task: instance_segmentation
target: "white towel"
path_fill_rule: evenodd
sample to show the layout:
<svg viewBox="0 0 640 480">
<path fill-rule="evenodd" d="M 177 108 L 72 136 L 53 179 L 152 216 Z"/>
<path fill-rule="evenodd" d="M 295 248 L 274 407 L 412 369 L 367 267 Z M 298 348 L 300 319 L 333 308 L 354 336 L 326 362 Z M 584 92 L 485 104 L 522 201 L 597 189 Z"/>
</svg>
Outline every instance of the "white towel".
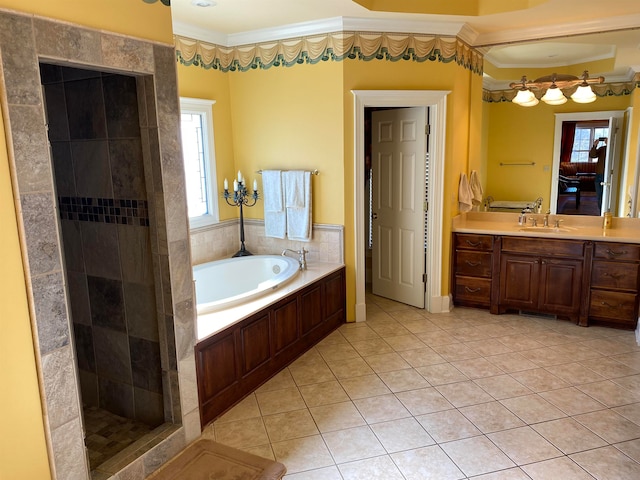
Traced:
<svg viewBox="0 0 640 480">
<path fill-rule="evenodd" d="M 303 181 L 300 189 L 303 194 L 303 207 L 286 207 L 286 213 L 287 217 L 286 222 L 287 235 L 290 240 L 303 241 L 310 241 L 312 233 L 312 202 L 311 179 L 311 173 L 307 171 L 302 174 Z M 289 182 L 285 180 L 285 197 L 287 186 Z M 296 172 L 284 172 L 285 176 Z"/>
<path fill-rule="evenodd" d="M 264 205 L 264 214 L 265 236 L 270 237 L 284 239 L 286 234 L 286 212 L 284 208 L 282 181 L 281 170 L 264 170 L 262 174 L 262 181 Z"/>
<path fill-rule="evenodd" d="M 285 206 L 288 207 L 301 208 L 305 207 L 305 185 L 304 181 L 305 177 L 305 171 L 299 170 L 294 171 L 286 171 L 283 175 L 285 187 Z"/>
<path fill-rule="evenodd" d="M 476 170 L 472 170 L 469 181 L 472 194 L 472 203 L 474 206 L 478 206 L 482 204 L 483 196 L 483 190 L 480 181 L 478 172 Z"/>
<path fill-rule="evenodd" d="M 471 210 L 472 206 L 472 198 L 473 194 L 469 185 L 468 179 L 466 174 L 462 173 L 460 177 L 459 191 L 458 195 L 459 205 L 459 210 L 462 212 L 467 212 Z"/>
</svg>

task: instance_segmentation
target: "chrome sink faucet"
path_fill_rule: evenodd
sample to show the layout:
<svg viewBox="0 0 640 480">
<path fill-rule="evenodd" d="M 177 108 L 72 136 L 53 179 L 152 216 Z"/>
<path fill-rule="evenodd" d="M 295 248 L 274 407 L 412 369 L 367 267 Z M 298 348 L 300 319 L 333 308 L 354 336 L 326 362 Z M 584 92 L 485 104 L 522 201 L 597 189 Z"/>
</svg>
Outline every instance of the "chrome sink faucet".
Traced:
<svg viewBox="0 0 640 480">
<path fill-rule="evenodd" d="M 306 254 L 309 252 L 303 248 L 302 247 L 299 251 L 295 251 L 290 249 L 284 249 L 282 253 L 282 256 L 293 256 L 291 255 L 287 255 L 289 252 L 298 256 L 299 268 L 301 270 L 307 270 Z"/>
</svg>

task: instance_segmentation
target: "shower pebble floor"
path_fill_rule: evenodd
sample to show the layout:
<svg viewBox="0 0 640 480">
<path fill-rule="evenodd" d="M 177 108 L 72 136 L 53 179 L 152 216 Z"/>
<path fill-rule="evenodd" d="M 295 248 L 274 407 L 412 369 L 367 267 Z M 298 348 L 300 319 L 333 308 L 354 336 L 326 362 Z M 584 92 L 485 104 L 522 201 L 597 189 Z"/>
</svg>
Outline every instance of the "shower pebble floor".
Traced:
<svg viewBox="0 0 640 480">
<path fill-rule="evenodd" d="M 600 327 L 580 327 L 566 321 L 514 315 L 493 315 L 479 309 L 455 308 L 451 313 L 433 314 L 369 294 L 366 322 L 345 324 L 205 429 L 202 436 L 286 464 L 286 480 L 426 479 L 539 480 L 635 480 L 640 478 L 640 350 L 633 332 Z"/>
<path fill-rule="evenodd" d="M 85 407 L 83 410 L 86 435 L 85 440 L 91 469 L 93 470 L 151 432 L 153 429 L 146 424 L 115 415 L 105 410 L 94 407 Z"/>
</svg>

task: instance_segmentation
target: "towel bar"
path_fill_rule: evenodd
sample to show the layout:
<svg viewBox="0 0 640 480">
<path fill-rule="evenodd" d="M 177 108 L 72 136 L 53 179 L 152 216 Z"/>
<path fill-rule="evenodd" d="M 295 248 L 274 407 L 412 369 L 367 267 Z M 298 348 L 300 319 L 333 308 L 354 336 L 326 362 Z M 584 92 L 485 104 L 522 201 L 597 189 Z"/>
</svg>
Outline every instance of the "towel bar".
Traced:
<svg viewBox="0 0 640 480">
<path fill-rule="evenodd" d="M 315 170 L 310 171 L 311 175 L 319 175 L 319 173 L 318 169 L 313 169 Z M 263 170 L 262 169 L 257 171 L 258 174 L 262 174 Z"/>
</svg>

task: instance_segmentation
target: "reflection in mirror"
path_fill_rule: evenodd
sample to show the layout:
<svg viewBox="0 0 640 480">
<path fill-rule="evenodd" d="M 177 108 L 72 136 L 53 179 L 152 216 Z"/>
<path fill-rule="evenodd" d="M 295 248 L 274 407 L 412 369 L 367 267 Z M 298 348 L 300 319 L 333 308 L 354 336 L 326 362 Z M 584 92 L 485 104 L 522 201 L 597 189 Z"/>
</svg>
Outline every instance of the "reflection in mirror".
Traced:
<svg viewBox="0 0 640 480">
<path fill-rule="evenodd" d="M 631 197 L 624 192 L 623 174 L 627 171 L 625 149 L 627 134 L 627 113 L 623 111 L 606 111 L 602 112 L 592 112 L 556 114 L 556 121 L 554 139 L 554 159 L 552 169 L 551 212 L 562 214 L 599 215 L 609 210 L 615 216 L 625 216 L 628 212 Z"/>
</svg>

